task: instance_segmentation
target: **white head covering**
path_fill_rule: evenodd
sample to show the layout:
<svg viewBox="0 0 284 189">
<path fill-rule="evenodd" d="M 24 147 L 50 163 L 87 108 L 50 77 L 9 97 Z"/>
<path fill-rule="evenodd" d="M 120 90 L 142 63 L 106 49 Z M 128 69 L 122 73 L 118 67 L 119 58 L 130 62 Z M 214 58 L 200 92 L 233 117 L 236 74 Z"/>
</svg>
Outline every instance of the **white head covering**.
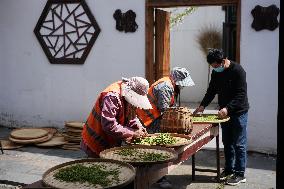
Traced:
<svg viewBox="0 0 284 189">
<path fill-rule="evenodd" d="M 174 67 L 171 71 L 171 76 L 175 83 L 177 85 L 184 86 L 182 87 L 189 86 L 194 86 L 195 84 L 192 79 L 189 72 L 186 68 L 176 67 Z"/>
<path fill-rule="evenodd" d="M 136 107 L 144 109 L 152 109 L 152 107 L 147 97 L 148 90 L 149 88 L 149 84 L 147 80 L 141 77 L 133 77 L 129 78 L 122 78 L 122 96 L 124 96 L 127 102 L 131 104 Z"/>
</svg>

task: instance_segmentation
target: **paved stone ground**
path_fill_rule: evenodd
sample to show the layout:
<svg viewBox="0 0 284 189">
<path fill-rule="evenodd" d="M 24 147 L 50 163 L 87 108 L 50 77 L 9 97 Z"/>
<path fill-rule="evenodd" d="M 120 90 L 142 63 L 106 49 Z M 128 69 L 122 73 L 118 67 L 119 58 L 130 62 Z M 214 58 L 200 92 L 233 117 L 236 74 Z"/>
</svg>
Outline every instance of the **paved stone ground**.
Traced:
<svg viewBox="0 0 284 189">
<path fill-rule="evenodd" d="M 80 151 L 65 150 L 58 148 L 41 148 L 33 146 L 27 146 L 14 150 L 5 150 L 3 155 L 0 151 L 0 189 L 5 188 L 11 188 L 10 185 L 16 185 L 20 183 L 29 184 L 41 179 L 44 172 L 48 169 L 58 164 L 69 161 L 86 157 L 84 153 Z M 235 187 L 224 185 L 214 182 L 214 178 L 217 174 L 205 172 L 196 172 L 196 180 L 192 183 L 191 176 L 191 159 L 186 161 L 171 172 L 167 177 L 173 184 L 175 189 L 228 189 L 232 188 L 241 189 L 276 189 L 276 158 L 271 156 L 257 153 L 248 153 L 248 162 L 246 176 L 248 182 Z M 215 150 L 200 150 L 196 155 L 196 166 L 202 168 L 209 168 L 214 169 L 216 165 L 215 156 Z M 8 136 L 11 130 L 0 126 L 0 138 L 4 138 Z M 224 163 L 224 159 L 221 153 L 221 167 Z M 151 189 L 158 189 L 154 185 Z"/>
<path fill-rule="evenodd" d="M 180 166 L 172 171 L 167 177 L 173 184 L 175 189 L 221 189 L 223 188 L 228 189 L 232 188 L 243 189 L 276 189 L 276 158 L 269 156 L 257 153 L 248 153 L 248 161 L 246 173 L 247 182 L 243 183 L 238 186 L 230 186 L 219 183 L 214 182 L 216 174 L 215 173 L 201 172 L 196 172 L 196 179 L 192 183 L 191 176 L 191 159 L 187 160 Z M 196 166 L 202 168 L 207 168 L 214 169 L 216 165 L 215 156 L 215 151 L 211 150 L 202 150 L 196 153 Z M 221 168 L 224 164 L 224 159 L 221 155 Z"/>
</svg>

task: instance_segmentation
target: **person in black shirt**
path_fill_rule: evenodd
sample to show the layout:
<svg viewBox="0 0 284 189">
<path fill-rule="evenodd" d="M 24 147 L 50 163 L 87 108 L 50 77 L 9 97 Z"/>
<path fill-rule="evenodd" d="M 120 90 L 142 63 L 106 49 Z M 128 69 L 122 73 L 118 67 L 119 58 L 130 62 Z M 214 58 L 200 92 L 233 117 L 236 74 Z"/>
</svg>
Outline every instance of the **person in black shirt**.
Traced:
<svg viewBox="0 0 284 189">
<path fill-rule="evenodd" d="M 238 185 L 239 183 L 246 182 L 245 173 L 247 158 L 247 123 L 249 106 L 247 94 L 246 72 L 244 70 L 241 65 L 224 57 L 222 50 L 216 49 L 210 49 L 207 55 L 207 61 L 213 69 L 209 86 L 205 95 L 199 106 L 194 110 L 193 115 L 204 112 L 204 110 L 211 102 L 217 93 L 218 95 L 218 102 L 219 108 L 218 115 L 221 119 L 227 116 L 231 117 L 228 122 L 221 123 L 222 133 L 222 140 L 224 147 L 225 163 L 225 167 L 220 179 L 231 185 Z"/>
</svg>

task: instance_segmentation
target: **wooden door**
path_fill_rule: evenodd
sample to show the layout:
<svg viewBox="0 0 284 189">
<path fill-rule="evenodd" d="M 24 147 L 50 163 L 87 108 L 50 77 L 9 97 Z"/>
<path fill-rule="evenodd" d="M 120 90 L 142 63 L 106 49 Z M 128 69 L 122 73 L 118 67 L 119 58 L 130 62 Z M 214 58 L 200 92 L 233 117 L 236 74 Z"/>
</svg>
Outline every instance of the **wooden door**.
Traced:
<svg viewBox="0 0 284 189">
<path fill-rule="evenodd" d="M 158 9 L 156 9 L 155 12 L 155 64 L 155 80 L 157 80 L 165 76 L 169 76 L 170 72 L 170 14 L 169 12 Z"/>
<path fill-rule="evenodd" d="M 224 22 L 223 25 L 223 41 L 222 48 L 224 52 L 224 53 L 227 57 L 229 59 L 233 61 L 236 61 L 236 27 L 236 23 L 228 23 Z"/>
<path fill-rule="evenodd" d="M 236 50 L 235 54 L 237 62 L 240 62 L 240 48 L 241 14 L 241 0 L 181 0 L 146 0 L 145 14 L 146 16 L 145 25 L 146 29 L 145 31 L 146 33 L 145 38 L 146 36 L 145 44 L 146 48 L 145 59 L 146 60 L 145 65 L 145 72 L 146 78 L 150 84 L 154 82 L 157 78 L 155 74 L 156 70 L 154 61 L 156 61 L 155 52 L 155 45 L 153 38 L 155 38 L 154 31 L 154 10 L 157 10 L 158 7 L 163 8 L 177 7 L 198 6 L 215 6 L 232 5 L 236 6 L 237 17 L 236 18 Z M 161 19 L 156 18 L 156 21 Z M 160 46 L 162 44 L 155 44 Z M 163 75 L 162 73 L 158 75 Z M 170 64 L 167 66 L 170 67 Z"/>
</svg>

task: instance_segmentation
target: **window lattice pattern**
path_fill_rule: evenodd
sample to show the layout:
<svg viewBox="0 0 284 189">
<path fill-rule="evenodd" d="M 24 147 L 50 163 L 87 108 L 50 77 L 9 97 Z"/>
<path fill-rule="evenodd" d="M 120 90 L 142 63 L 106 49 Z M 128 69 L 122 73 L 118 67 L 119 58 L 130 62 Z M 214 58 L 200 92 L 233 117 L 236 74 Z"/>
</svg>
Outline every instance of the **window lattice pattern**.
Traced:
<svg viewBox="0 0 284 189">
<path fill-rule="evenodd" d="M 96 22 L 87 5 L 84 0 L 73 0 L 69 1 L 63 0 L 49 0 L 45 7 L 34 31 L 44 51 L 49 59 L 50 63 L 62 63 L 83 64 L 100 31 L 100 29 Z"/>
</svg>

